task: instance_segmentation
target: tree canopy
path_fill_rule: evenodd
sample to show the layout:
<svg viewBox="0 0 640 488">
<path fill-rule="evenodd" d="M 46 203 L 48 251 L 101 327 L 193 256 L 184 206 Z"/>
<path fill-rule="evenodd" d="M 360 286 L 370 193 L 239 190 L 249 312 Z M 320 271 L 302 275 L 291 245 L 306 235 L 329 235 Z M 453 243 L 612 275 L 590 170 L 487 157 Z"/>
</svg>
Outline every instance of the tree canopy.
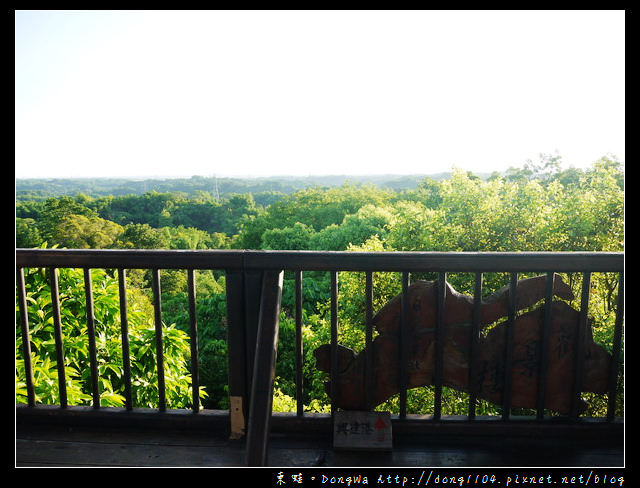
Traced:
<svg viewBox="0 0 640 488">
<path fill-rule="evenodd" d="M 23 193 L 16 203 L 16 247 L 60 246 L 69 248 L 354 250 L 361 251 L 624 251 L 624 175 L 621 163 L 613 157 L 603 157 L 587 169 L 563 169 L 559 155 L 541 155 L 539 162 L 482 177 L 455 168 L 443 178 L 425 177 L 411 186 L 393 189 L 388 185 L 343 183 L 337 186 L 290 188 L 286 180 L 254 195 L 251 191 L 223 192 L 198 176 L 190 180 L 191 188 L 184 181 L 180 191 L 152 191 L 90 196 L 86 193 L 46 194 L 46 185 L 38 186 L 37 198 L 30 199 Z M 203 405 L 210 408 L 226 408 L 226 304 L 224 296 L 224 274 L 212 271 L 197 271 L 198 309 L 202 317 L 201 372 L 208 397 L 203 397 Z M 329 280 L 325 273 L 304 273 L 305 407 L 310 410 L 324 411 L 330 403 L 321 387 L 323 379 L 313 366 L 312 349 L 329 341 Z M 189 330 L 185 315 L 186 285 L 184 271 L 163 271 L 163 316 L 176 346 L 175 377 L 180 379 L 178 393 L 188 384 L 186 337 L 178 332 Z M 295 340 L 293 278 L 285 275 L 275 408 L 290 409 L 295 387 Z M 35 318 L 32 341 L 42 383 L 41 396 L 54 395 L 52 383 L 46 383 L 54 370 L 46 349 L 51 343 L 46 283 L 36 271 L 28 275 L 31 317 Z M 340 342 L 356 349 L 363 344 L 364 276 L 356 273 L 340 273 Z M 616 280 L 605 274 L 592 279 L 594 334 L 604 345 L 611 342 L 612 311 L 615 307 Z M 115 327 L 109 336 L 118 337 L 113 271 L 94 271 L 94 280 L 103 295 L 96 296 L 96 308 L 110 317 L 104 327 Z M 149 277 L 142 272 L 131 272 L 130 287 L 141 312 L 139 334 L 145 335 L 150 317 L 145 298 L 149 293 Z M 375 273 L 375 305 L 377 309 L 401 290 L 399 277 L 391 273 Z M 105 359 L 104 403 L 121 403 L 117 368 Z M 82 317 L 81 302 L 73 287 L 81 287 L 77 273 L 70 269 L 60 274 L 67 300 L 76 304 L 78 317 Z M 69 376 L 78 379 L 75 401 L 87 402 L 80 351 L 69 359 Z M 82 325 L 70 316 L 68 339 L 81 350 Z M 470 292 L 472 284 L 465 276 L 450 276 L 456 290 Z M 428 403 L 423 392 L 410 392 L 414 407 Z M 499 276 L 487 276 L 487 290 L 504 285 Z M 17 346 L 17 384 L 21 393 L 20 350 Z M 450 393 L 451 414 L 456 412 L 458 397 Z M 187 395 L 179 393 L 176 402 L 188 403 Z M 578 280 L 567 277 L 574 287 Z M 141 404 L 152 401 L 141 397 Z"/>
</svg>

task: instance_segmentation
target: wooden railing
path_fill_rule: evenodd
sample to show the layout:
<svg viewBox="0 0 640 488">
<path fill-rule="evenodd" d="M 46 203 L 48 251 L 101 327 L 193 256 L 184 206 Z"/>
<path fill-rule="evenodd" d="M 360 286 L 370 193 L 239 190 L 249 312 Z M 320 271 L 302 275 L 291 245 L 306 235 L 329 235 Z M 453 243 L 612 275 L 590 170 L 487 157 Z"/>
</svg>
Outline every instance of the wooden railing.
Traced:
<svg viewBox="0 0 640 488">
<path fill-rule="evenodd" d="M 587 436 L 597 429 L 600 434 L 621 436 L 623 423 L 615 411 L 622 347 L 624 307 L 624 255 L 620 253 L 445 253 L 404 252 L 384 253 L 284 251 L 202 251 L 18 249 L 16 253 L 17 298 L 20 314 L 19 324 L 23 339 L 28 405 L 17 405 L 17 421 L 22 422 L 54 418 L 60 422 L 75 421 L 90 422 L 99 418 L 114 422 L 138 421 L 143 418 L 162 423 L 171 418 L 185 424 L 214 425 L 229 429 L 231 436 L 242 437 L 246 432 L 248 465 L 265 464 L 270 427 L 287 432 L 326 433 L 331 427 L 331 416 L 303 413 L 302 370 L 303 352 L 302 329 L 303 272 L 322 271 L 329 273 L 331 285 L 331 383 L 337 383 L 338 294 L 339 272 L 356 271 L 365 273 L 366 328 L 367 346 L 372 342 L 373 272 L 397 272 L 402 274 L 403 294 L 407 293 L 411 273 L 436 273 L 441 282 L 446 282 L 446 273 L 474 273 L 476 303 L 481 296 L 483 273 L 496 272 L 509 273 L 513 292 L 519 273 L 582 273 L 581 320 L 587 321 L 591 273 L 617 273 L 617 309 L 611 354 L 613 359 L 609 381 L 607 414 L 596 421 L 580 419 L 576 411 L 561 419 L 545 417 L 543 393 L 540 399 L 537 416 L 520 422 L 510 418 L 509 397 L 505 396 L 500 422 L 487 422 L 475 414 L 475 388 L 470 384 L 468 413 L 463 424 L 442 417 L 443 365 L 442 338 L 436 340 L 435 398 L 432 415 L 427 418 L 413 416 L 407 410 L 407 370 L 401 367 L 399 414 L 394 417 L 394 435 L 436 428 L 438 433 L 490 433 L 494 435 L 529 434 L 545 429 Z M 88 407 L 69 407 L 66 396 L 64 365 L 59 363 L 58 376 L 60 406 L 36 405 L 29 353 L 29 328 L 24 281 L 24 268 L 45 268 L 49 270 L 57 355 L 64 355 L 64 324 L 61 318 L 56 268 L 80 268 L 85 270 L 85 293 L 87 297 L 87 323 L 90 337 L 94 327 L 89 270 L 93 268 L 116 270 L 120 283 L 121 313 L 126 403 L 123 409 L 100 407 L 95 349 L 91 347 L 92 406 Z M 198 409 L 199 373 L 195 279 L 194 270 L 222 270 L 226 276 L 229 384 L 229 412 L 209 412 Z M 167 410 L 164 395 L 160 269 L 179 269 L 188 271 L 188 295 L 192 356 L 191 367 L 194 409 L 190 411 Z M 131 393 L 130 357 L 127 340 L 126 269 L 152 269 L 156 334 L 159 404 L 157 409 L 134 409 Z M 297 412 L 287 415 L 272 415 L 271 407 L 283 277 L 284 270 L 295 275 L 295 295 Z M 444 305 L 444 287 L 439 287 L 438 308 Z M 574 396 L 577 404 L 581 389 L 574 384 Z M 550 304 L 552 295 L 549 286 L 544 300 Z M 544 379 L 539 390 L 545 392 Z M 334 398 L 331 411 L 337 410 Z"/>
</svg>

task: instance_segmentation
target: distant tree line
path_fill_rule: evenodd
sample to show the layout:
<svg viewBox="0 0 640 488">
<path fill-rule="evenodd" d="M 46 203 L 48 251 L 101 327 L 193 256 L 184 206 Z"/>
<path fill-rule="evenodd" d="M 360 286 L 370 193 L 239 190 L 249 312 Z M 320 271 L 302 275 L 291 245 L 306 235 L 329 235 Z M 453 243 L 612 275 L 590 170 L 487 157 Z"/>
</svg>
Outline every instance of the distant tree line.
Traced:
<svg viewBox="0 0 640 488">
<path fill-rule="evenodd" d="M 112 178 L 24 178 L 16 180 L 16 200 L 38 200 L 66 195 L 85 194 L 94 198 L 105 196 L 141 195 L 149 192 L 168 193 L 179 193 L 185 196 L 193 196 L 199 193 L 208 193 L 215 199 L 234 194 L 253 194 L 256 201 L 262 204 L 269 204 L 270 195 L 288 194 L 310 187 L 321 187 L 325 188 L 341 186 L 348 182 L 356 184 L 370 184 L 398 191 L 415 189 L 426 175 L 379 175 L 349 176 L 334 175 L 298 177 L 291 176 L 240 178 L 209 176 L 193 176 L 189 178 L 158 178 L 136 179 Z M 435 179 L 444 179 L 450 176 L 449 172 L 430 175 Z"/>
</svg>

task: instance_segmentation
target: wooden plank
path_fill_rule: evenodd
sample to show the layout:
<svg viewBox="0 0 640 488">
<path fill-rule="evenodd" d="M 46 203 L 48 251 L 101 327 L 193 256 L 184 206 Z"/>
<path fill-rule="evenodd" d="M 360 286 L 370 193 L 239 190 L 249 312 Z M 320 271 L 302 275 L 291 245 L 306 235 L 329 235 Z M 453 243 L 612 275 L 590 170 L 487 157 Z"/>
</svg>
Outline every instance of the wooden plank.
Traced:
<svg viewBox="0 0 640 488">
<path fill-rule="evenodd" d="M 508 438 L 533 438 L 562 439 L 576 442 L 580 445 L 610 443 L 622 446 L 624 438 L 624 421 L 620 419 L 610 422 L 582 417 L 576 422 L 551 421 L 547 422 L 537 422 L 534 417 L 512 417 L 509 422 L 502 422 L 499 416 L 476 416 L 475 422 L 469 422 L 466 415 L 457 416 L 443 415 L 440 421 L 434 421 L 431 415 L 408 415 L 403 419 L 392 416 L 394 438 L 400 442 L 409 442 L 416 440 L 432 439 L 436 436 L 466 436 L 468 441 L 480 436 L 492 436 Z M 207 432 L 213 435 L 229 433 L 229 411 L 203 409 L 196 415 L 189 409 L 169 409 L 164 413 L 146 408 L 135 408 L 131 412 L 121 407 L 103 407 L 97 410 L 89 406 L 69 406 L 65 409 L 52 405 L 39 405 L 35 407 L 16 405 L 16 429 L 54 426 L 77 429 L 81 428 L 128 429 L 132 428 L 156 430 L 180 430 L 184 432 Z M 305 436 L 315 439 L 331 439 L 333 423 L 331 414 L 307 413 L 301 418 L 295 413 L 274 412 L 271 419 L 272 432 L 289 438 Z"/>
<path fill-rule="evenodd" d="M 557 272 L 572 271 L 624 271 L 624 253 L 618 252 L 355 252 L 329 251 L 278 251 L 184 250 L 116 249 L 16 249 L 16 267 L 122 268 L 135 269 L 151 269 L 162 263 L 162 269 L 292 269 L 306 271 L 424 271 L 451 272 L 458 271 L 509 272 L 516 271 L 543 272 L 551 269 Z"/>
<path fill-rule="evenodd" d="M 252 270 L 244 273 L 243 305 L 244 309 L 245 351 L 245 373 L 246 391 L 244 400 L 247 406 L 251 404 L 251 398 L 254 364 L 258 334 L 260 315 L 260 303 L 263 286 L 263 271 Z"/>
<path fill-rule="evenodd" d="M 148 444 L 133 440 L 107 443 L 103 442 L 80 441 L 75 442 L 51 440 L 34 442 L 20 439 L 16 441 L 16 449 L 20 454 L 16 461 L 17 466 L 104 466 L 119 467 L 192 466 L 211 466 L 215 467 L 232 466 L 241 466 L 243 455 L 242 446 L 226 444 L 222 450 L 220 446 L 176 445 Z"/>
<path fill-rule="evenodd" d="M 594 439 L 589 443 L 577 443 L 559 439 L 548 440 L 541 437 L 516 439 L 503 438 L 498 442 L 491 435 L 473 440 L 462 434 L 458 437 L 443 438 L 432 435 L 428 443 L 408 436 L 408 442 L 395 445 L 391 452 L 332 450 L 331 441 L 320 438 L 302 439 L 290 436 L 272 439 L 269 466 L 306 467 L 352 467 L 356 466 L 389 467 L 405 466 L 409 467 L 556 466 L 593 467 L 624 466 L 624 452 L 622 446 L 597 445 Z M 99 430 L 93 429 L 52 429 L 35 428 L 25 431 L 17 430 L 15 461 L 16 466 L 130 466 L 239 467 L 243 465 L 243 442 L 229 441 L 226 437 L 128 429 Z"/>
<path fill-rule="evenodd" d="M 265 466 L 267 461 L 270 424 L 272 409 L 273 384 L 275 372 L 279 325 L 280 307 L 284 272 L 266 272 L 263 281 L 262 295 L 260 301 L 260 316 L 256 346 L 251 395 L 251 401 L 247 435 L 246 461 L 248 466 Z"/>
<path fill-rule="evenodd" d="M 63 409 L 54 405 L 39 405 L 35 407 L 29 407 L 25 405 L 16 405 L 16 426 L 20 429 L 36 426 L 46 427 L 53 426 L 71 428 L 84 428 L 88 427 L 110 429 L 128 429 L 132 428 L 156 430 L 178 430 L 196 432 L 205 432 L 223 435 L 228 433 L 229 425 L 229 410 L 213 410 L 205 409 L 196 414 L 190 409 L 167 409 L 164 413 L 156 409 L 144 408 L 134 408 L 129 410 L 124 407 L 103 407 L 96 409 L 90 406 L 69 406 Z"/>
<path fill-rule="evenodd" d="M 162 263 L 162 269 L 275 269 L 311 271 L 423 271 L 446 272 L 462 271 L 531 272 L 544 272 L 551 269 L 557 272 L 580 271 L 604 272 L 624 270 L 624 253 L 620 252 L 377 252 L 273 251 L 193 250 L 157 250 L 31 249 L 16 249 L 16 267 L 54 267 L 151 269 Z"/>
<path fill-rule="evenodd" d="M 624 267 L 624 253 L 592 252 L 365 252 L 317 251 L 244 251 L 244 269 L 275 269 L 313 271 L 377 271 L 448 272 L 462 271 L 503 272 L 521 271 L 528 272 L 545 272 L 551 269 L 557 272 L 574 271 L 622 271 Z"/>
<path fill-rule="evenodd" d="M 16 249 L 16 267 L 50 267 L 150 269 L 160 267 L 164 269 L 241 269 L 243 262 L 243 251 L 221 250 L 184 250 L 108 249 Z"/>
<path fill-rule="evenodd" d="M 248 395 L 246 377 L 246 358 L 244 302 L 244 274 L 240 271 L 233 270 L 226 273 L 227 332 L 228 356 L 228 376 L 229 386 L 231 434 L 232 439 L 244 436 L 246 421 L 248 414 L 243 398 Z"/>
</svg>

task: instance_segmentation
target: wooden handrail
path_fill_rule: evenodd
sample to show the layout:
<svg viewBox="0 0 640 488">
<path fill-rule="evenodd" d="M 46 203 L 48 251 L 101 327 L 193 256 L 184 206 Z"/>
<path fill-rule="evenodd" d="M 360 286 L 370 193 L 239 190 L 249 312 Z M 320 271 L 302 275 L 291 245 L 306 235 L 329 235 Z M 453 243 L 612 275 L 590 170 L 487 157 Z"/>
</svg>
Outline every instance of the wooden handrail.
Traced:
<svg viewBox="0 0 640 488">
<path fill-rule="evenodd" d="M 78 267 L 140 269 L 233 269 L 323 271 L 355 271 L 472 272 L 513 272 L 517 271 L 534 272 L 554 271 L 559 272 L 616 272 L 624 270 L 624 253 L 618 252 L 392 252 L 304 251 L 203 250 L 131 250 L 57 249 L 16 249 L 16 267 Z"/>
</svg>

